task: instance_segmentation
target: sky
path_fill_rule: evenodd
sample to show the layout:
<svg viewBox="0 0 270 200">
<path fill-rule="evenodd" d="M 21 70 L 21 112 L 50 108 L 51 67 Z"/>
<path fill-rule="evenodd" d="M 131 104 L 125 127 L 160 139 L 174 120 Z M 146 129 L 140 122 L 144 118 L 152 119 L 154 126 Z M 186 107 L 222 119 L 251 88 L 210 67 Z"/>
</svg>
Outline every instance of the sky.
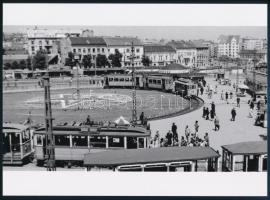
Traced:
<svg viewBox="0 0 270 200">
<path fill-rule="evenodd" d="M 14 32 L 21 31 L 25 32 L 28 26 L 32 26 L 45 27 L 51 29 L 64 27 L 73 30 L 88 28 L 94 30 L 94 34 L 98 36 L 137 36 L 140 38 L 163 39 L 181 39 L 185 40 L 194 39 L 203 39 L 216 40 L 219 35 L 224 34 L 231 34 L 261 38 L 267 38 L 267 4 L 9 4 L 5 3 L 3 6 L 3 28 L 4 32 Z"/>
</svg>

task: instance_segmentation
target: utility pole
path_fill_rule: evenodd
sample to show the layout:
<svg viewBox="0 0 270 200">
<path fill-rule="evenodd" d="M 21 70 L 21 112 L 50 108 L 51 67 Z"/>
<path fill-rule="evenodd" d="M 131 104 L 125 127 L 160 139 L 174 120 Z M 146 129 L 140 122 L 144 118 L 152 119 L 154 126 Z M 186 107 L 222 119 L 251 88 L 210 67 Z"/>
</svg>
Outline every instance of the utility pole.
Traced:
<svg viewBox="0 0 270 200">
<path fill-rule="evenodd" d="M 80 67 L 79 61 L 80 63 L 79 58 L 79 56 L 76 55 L 75 57 L 76 65 L 76 74 L 77 72 L 76 76 L 77 74 L 76 81 L 76 91 L 78 103 L 78 111 L 80 108 L 80 98 L 81 100 L 80 95 L 80 89 L 79 74 L 79 65 Z"/>
<path fill-rule="evenodd" d="M 134 51 L 134 46 L 132 41 L 131 51 L 131 55 L 130 58 L 132 66 L 132 83 L 133 89 L 132 98 L 133 102 L 132 113 L 132 124 L 136 124 L 137 120 L 137 116 L 136 103 L 136 88 L 135 77 L 136 79 L 135 75 L 134 58 L 135 58 Z"/>
<path fill-rule="evenodd" d="M 55 153 L 54 144 L 53 133 L 52 114 L 51 106 L 50 89 L 50 81 L 48 73 L 43 77 L 43 85 L 45 93 L 44 97 L 45 101 L 45 121 L 46 139 L 45 137 L 46 145 L 46 155 L 45 157 L 47 161 L 47 171 L 54 171 L 56 170 L 55 163 Z"/>
<path fill-rule="evenodd" d="M 253 97 L 255 101 L 256 99 L 256 69 L 255 71 L 256 65 L 256 56 L 254 52 L 253 65 L 254 63 L 253 68 Z"/>
<path fill-rule="evenodd" d="M 239 66 L 237 62 L 237 68 L 236 81 L 236 94 L 238 92 L 239 78 Z"/>
</svg>

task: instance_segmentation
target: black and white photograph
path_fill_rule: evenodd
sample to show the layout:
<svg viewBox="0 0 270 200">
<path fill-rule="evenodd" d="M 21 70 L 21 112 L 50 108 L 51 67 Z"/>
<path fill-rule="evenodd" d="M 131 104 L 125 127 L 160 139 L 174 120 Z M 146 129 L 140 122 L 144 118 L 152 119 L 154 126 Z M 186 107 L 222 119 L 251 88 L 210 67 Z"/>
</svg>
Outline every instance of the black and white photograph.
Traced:
<svg viewBox="0 0 270 200">
<path fill-rule="evenodd" d="M 230 177 L 229 181 L 233 183 L 233 177 L 256 175 L 262 178 L 254 182 L 251 178 L 241 178 L 249 186 L 239 189 L 239 195 L 267 195 L 267 103 L 268 49 L 267 26 L 267 4 L 109 4 L 5 4 L 3 5 L 2 66 L 2 138 L 4 187 L 10 195 L 23 194 L 31 189 L 17 189 L 16 177 L 22 176 L 23 181 L 40 184 L 30 179 L 41 175 L 38 181 L 42 182 L 48 177 L 71 176 L 93 185 L 108 181 L 106 177 L 110 176 L 110 184 L 124 184 L 123 177 L 130 181 L 135 177 L 139 188 L 155 182 L 160 182 L 158 191 L 152 193 L 141 191 L 138 195 L 170 195 L 178 196 L 192 194 L 187 191 L 178 191 L 177 186 L 170 192 L 166 191 L 166 182 L 170 177 L 176 181 L 197 181 L 202 173 L 200 184 L 207 183 L 209 177 L 215 176 L 212 184 L 222 190 L 230 183 L 215 182 L 220 177 Z M 99 191 L 84 191 L 83 195 L 97 194 L 102 195 L 122 195 L 122 193 L 103 193 Z M 67 189 L 58 189 L 72 195 L 79 195 Z M 236 187 L 234 194 L 227 191 L 220 194 L 238 195 Z M 252 190 L 255 182 L 259 188 Z M 62 179 L 65 185 L 67 179 Z M 37 196 L 38 191 L 32 191 Z"/>
</svg>

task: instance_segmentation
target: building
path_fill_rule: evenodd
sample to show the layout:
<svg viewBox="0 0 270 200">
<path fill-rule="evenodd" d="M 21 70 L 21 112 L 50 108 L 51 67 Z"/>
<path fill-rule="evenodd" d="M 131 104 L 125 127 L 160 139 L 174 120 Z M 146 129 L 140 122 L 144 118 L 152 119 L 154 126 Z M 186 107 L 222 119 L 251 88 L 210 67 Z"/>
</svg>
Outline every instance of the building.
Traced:
<svg viewBox="0 0 270 200">
<path fill-rule="evenodd" d="M 196 46 L 196 52 L 197 50 L 196 57 L 196 66 L 194 67 L 199 68 L 205 68 L 209 66 L 209 48 L 206 46 Z"/>
<path fill-rule="evenodd" d="M 197 57 L 197 50 L 193 43 L 182 41 L 172 41 L 168 43 L 167 44 L 167 45 L 172 46 L 176 51 L 176 63 L 179 64 L 192 68 L 196 67 Z"/>
<path fill-rule="evenodd" d="M 263 48 L 263 40 L 259 39 L 243 38 L 242 39 L 241 48 L 244 50 L 262 50 Z"/>
<path fill-rule="evenodd" d="M 267 50 L 241 50 L 239 54 L 240 56 L 240 60 L 241 58 L 242 62 L 248 64 L 248 63 L 253 64 L 253 60 L 255 59 L 257 63 L 267 63 Z"/>
<path fill-rule="evenodd" d="M 131 58 L 130 60 L 131 52 L 131 47 L 133 42 L 135 58 L 134 59 L 134 66 L 137 67 L 142 66 L 141 60 L 144 52 L 143 48 L 143 44 L 138 38 L 126 37 L 104 37 L 108 50 L 108 55 L 113 54 L 114 54 L 116 49 L 117 50 L 122 54 L 122 60 L 121 65 L 126 67 L 130 67 L 131 65 Z"/>
<path fill-rule="evenodd" d="M 148 57 L 151 61 L 152 62 L 151 65 L 154 66 L 166 66 L 172 63 L 175 63 L 176 61 L 176 50 L 171 47 L 172 46 L 166 45 L 144 45 L 144 55 Z"/>
<path fill-rule="evenodd" d="M 237 58 L 239 57 L 240 45 L 240 36 L 238 35 L 221 35 L 218 39 L 218 57 L 225 56 L 227 56 L 231 58 Z"/>
<path fill-rule="evenodd" d="M 68 52 L 71 52 L 75 54 L 75 55 L 79 55 L 81 60 L 85 55 L 91 55 L 92 61 L 95 67 L 96 62 L 96 58 L 98 54 L 108 56 L 107 44 L 106 44 L 105 40 L 101 37 L 70 37 L 65 40 L 62 40 L 62 46 L 61 50 L 63 58 L 67 58 L 68 56 Z"/>
<path fill-rule="evenodd" d="M 93 30 L 85 29 L 87 30 L 83 30 L 81 36 L 82 37 L 94 37 L 94 31 Z"/>
</svg>

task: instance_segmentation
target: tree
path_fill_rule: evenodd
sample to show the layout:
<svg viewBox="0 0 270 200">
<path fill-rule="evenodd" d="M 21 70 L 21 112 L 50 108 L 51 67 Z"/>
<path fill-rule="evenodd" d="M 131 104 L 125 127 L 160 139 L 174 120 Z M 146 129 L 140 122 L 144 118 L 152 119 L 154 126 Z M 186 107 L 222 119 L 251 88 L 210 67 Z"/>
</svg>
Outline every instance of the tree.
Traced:
<svg viewBox="0 0 270 200">
<path fill-rule="evenodd" d="M 27 67 L 26 61 L 25 60 L 21 60 L 19 64 L 19 68 L 22 69 L 26 69 Z"/>
<path fill-rule="evenodd" d="M 153 62 L 148 58 L 150 57 L 143 55 L 142 57 L 142 61 L 141 61 L 144 66 L 151 66 L 149 65 Z"/>
<path fill-rule="evenodd" d="M 26 61 L 26 65 L 28 70 L 32 70 L 32 65 L 30 56 L 29 55 Z"/>
<path fill-rule="evenodd" d="M 67 66 L 71 66 L 72 68 L 75 64 L 74 59 L 74 54 L 71 52 L 68 53 L 68 58 L 65 59 L 65 65 Z"/>
<path fill-rule="evenodd" d="M 121 67 L 122 54 L 116 49 L 114 54 L 110 54 L 108 58 L 109 58 L 110 61 L 111 59 L 111 65 L 114 67 Z"/>
<path fill-rule="evenodd" d="M 4 66 L 4 70 L 8 70 L 12 69 L 12 65 L 9 63 L 5 63 Z"/>
<path fill-rule="evenodd" d="M 11 69 L 15 70 L 13 69 L 19 69 L 19 65 L 17 61 L 14 61 L 11 66 Z"/>
<path fill-rule="evenodd" d="M 47 69 L 47 64 L 46 57 L 47 55 L 45 51 L 44 50 L 40 50 L 40 52 L 39 50 L 33 58 L 33 67 L 34 69 L 38 69 L 42 70 Z"/>
<path fill-rule="evenodd" d="M 104 55 L 98 54 L 96 58 L 96 65 L 97 67 L 101 67 L 110 66 L 110 64 L 106 56 Z"/>
<path fill-rule="evenodd" d="M 84 67 L 85 68 L 90 68 L 92 65 L 92 59 L 90 54 L 86 55 L 84 55 L 82 60 L 82 64 Z"/>
</svg>

